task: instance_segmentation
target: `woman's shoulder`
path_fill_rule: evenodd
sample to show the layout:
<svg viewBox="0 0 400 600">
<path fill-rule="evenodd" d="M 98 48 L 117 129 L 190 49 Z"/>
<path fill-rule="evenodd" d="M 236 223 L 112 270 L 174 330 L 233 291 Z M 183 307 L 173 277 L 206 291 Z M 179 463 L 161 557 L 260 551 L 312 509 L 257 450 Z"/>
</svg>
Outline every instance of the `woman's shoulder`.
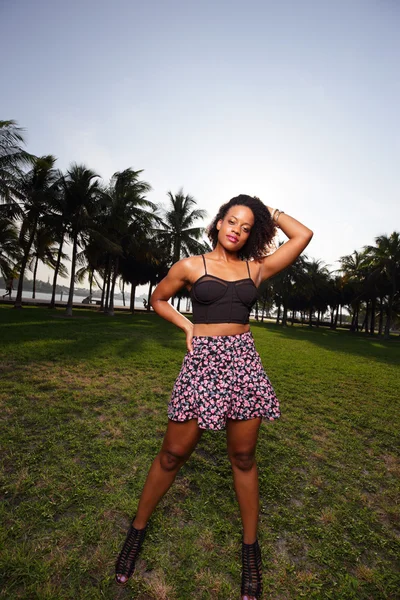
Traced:
<svg viewBox="0 0 400 600">
<path fill-rule="evenodd" d="M 190 269 L 204 263 L 203 262 L 202 255 L 194 255 L 189 257 L 183 258 L 176 262 L 172 267 L 177 267 L 181 269 L 187 270 Z"/>
<path fill-rule="evenodd" d="M 179 274 L 181 277 L 189 282 L 197 278 L 197 275 L 195 275 L 201 268 L 204 270 L 202 255 L 194 255 L 181 259 L 173 264 L 170 270 L 171 274 Z"/>
</svg>

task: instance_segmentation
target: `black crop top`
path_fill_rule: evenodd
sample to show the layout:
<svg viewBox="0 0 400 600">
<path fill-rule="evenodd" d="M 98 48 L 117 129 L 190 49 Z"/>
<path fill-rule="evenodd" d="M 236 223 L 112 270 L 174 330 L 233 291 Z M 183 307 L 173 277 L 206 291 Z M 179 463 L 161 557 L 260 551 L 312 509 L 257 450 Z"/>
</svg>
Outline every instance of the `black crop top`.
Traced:
<svg viewBox="0 0 400 600">
<path fill-rule="evenodd" d="M 246 261 L 248 272 L 248 278 L 234 281 L 227 281 L 213 275 L 207 274 L 206 262 L 203 254 L 202 256 L 205 270 L 205 274 L 195 281 L 190 292 L 193 310 L 193 318 L 194 324 L 213 323 L 233 323 L 248 324 L 250 311 L 256 300 L 257 296 L 257 289 L 251 277 L 248 262 Z"/>
</svg>

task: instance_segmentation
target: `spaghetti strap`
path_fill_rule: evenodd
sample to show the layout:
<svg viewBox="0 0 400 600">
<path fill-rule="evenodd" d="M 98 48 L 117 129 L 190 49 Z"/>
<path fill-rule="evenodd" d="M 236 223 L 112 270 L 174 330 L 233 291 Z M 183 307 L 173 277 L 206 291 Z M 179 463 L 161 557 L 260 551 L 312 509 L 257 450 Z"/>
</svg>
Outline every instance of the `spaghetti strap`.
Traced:
<svg viewBox="0 0 400 600">
<path fill-rule="evenodd" d="M 202 256 L 205 270 L 205 274 L 207 274 L 207 271 L 205 258 L 203 254 L 200 256 Z"/>
<path fill-rule="evenodd" d="M 251 277 L 248 261 L 247 260 L 246 262 L 248 273 L 250 279 Z"/>
</svg>

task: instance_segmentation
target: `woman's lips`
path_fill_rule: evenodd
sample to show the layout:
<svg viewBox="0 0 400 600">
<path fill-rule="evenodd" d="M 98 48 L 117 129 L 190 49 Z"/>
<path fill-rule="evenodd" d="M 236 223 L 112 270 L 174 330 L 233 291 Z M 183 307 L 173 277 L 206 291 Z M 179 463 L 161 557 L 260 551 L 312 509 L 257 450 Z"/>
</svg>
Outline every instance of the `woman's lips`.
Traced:
<svg viewBox="0 0 400 600">
<path fill-rule="evenodd" d="M 233 236 L 227 235 L 227 239 L 232 242 L 235 243 L 237 243 L 238 240 L 239 239 Z"/>
</svg>

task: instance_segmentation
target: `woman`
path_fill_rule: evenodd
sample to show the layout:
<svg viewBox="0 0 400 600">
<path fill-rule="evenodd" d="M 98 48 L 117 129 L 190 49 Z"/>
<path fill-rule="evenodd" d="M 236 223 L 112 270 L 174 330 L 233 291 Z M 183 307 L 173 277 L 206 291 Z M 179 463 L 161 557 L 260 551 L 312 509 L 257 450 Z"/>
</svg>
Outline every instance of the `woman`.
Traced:
<svg viewBox="0 0 400 600">
<path fill-rule="evenodd" d="M 240 195 L 222 206 L 207 232 L 214 248 L 209 254 L 182 259 L 172 266 L 167 276 L 159 284 L 151 297 L 151 305 L 159 315 L 181 328 L 186 334 L 187 351 L 168 406 L 168 426 L 162 446 L 149 471 L 135 516 L 116 564 L 116 581 L 124 585 L 133 572 L 144 538 L 148 521 L 157 504 L 172 484 L 179 470 L 190 456 L 205 429 L 218 430 L 226 428 L 228 455 L 232 466 L 235 491 L 239 504 L 243 528 L 242 551 L 242 600 L 261 599 L 262 588 L 261 555 L 257 539 L 259 504 L 258 477 L 255 456 L 258 433 L 262 419 L 273 420 L 280 416 L 279 403 L 255 349 L 249 325 L 249 315 L 257 296 L 257 288 L 263 281 L 272 277 L 292 263 L 310 242 L 313 232 L 293 218 L 276 209 L 266 206 L 256 197 Z M 193 310 L 193 323 L 181 314 L 167 301 L 184 286 L 191 290 Z M 272 254 L 266 254 L 276 232 L 278 226 L 290 239 Z"/>
</svg>

